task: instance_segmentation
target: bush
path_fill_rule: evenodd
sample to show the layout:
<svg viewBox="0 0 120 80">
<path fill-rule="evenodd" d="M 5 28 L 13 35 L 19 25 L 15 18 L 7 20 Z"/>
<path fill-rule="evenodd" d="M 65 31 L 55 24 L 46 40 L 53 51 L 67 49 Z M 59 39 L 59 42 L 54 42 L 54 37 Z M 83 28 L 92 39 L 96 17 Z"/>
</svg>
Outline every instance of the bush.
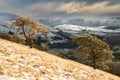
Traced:
<svg viewBox="0 0 120 80">
<path fill-rule="evenodd" d="M 0 32 L 0 38 L 14 42 L 21 44 L 27 45 L 26 44 L 25 42 L 24 39 L 22 39 L 16 36 L 12 35 L 6 33 Z"/>
<path fill-rule="evenodd" d="M 120 62 L 110 62 L 112 63 L 108 63 L 109 68 L 108 72 L 114 74 L 118 76 L 120 76 Z"/>
<path fill-rule="evenodd" d="M 26 41 L 23 39 L 16 36 L 12 35 L 6 33 L 0 32 L 0 38 L 11 41 L 12 42 L 19 43 L 20 44 L 27 45 Z M 33 47 L 37 49 L 41 50 L 41 49 L 38 45 L 34 44 L 33 43 Z"/>
</svg>

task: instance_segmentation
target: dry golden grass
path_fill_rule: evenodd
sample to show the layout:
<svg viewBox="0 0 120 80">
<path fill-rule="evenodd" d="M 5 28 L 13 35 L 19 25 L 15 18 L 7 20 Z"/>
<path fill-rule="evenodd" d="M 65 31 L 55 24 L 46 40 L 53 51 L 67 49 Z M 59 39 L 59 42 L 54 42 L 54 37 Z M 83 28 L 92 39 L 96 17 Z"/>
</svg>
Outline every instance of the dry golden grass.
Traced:
<svg viewBox="0 0 120 80">
<path fill-rule="evenodd" d="M 13 77 L 17 79 L 18 78 L 23 78 L 27 80 L 33 80 L 31 79 L 40 80 L 120 80 L 120 77 L 104 72 L 100 70 L 95 70 L 92 68 L 88 66 L 78 63 L 77 62 L 66 59 L 61 58 L 43 51 L 40 51 L 36 49 L 30 49 L 29 46 L 26 46 L 15 43 L 0 39 L 0 76 L 8 76 Z"/>
</svg>

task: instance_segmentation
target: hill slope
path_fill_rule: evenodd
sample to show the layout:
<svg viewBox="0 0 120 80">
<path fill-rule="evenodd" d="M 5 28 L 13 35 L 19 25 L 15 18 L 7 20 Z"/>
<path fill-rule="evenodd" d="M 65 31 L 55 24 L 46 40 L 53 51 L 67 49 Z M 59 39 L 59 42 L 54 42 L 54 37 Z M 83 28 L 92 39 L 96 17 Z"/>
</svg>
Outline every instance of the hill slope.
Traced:
<svg viewBox="0 0 120 80">
<path fill-rule="evenodd" d="M 64 59 L 61 58 L 45 52 L 37 50 L 38 49 L 31 49 L 27 46 L 22 45 L 14 43 L 4 40 L 0 39 L 0 80 L 120 80 L 120 78 L 111 74 L 107 73 L 104 72 L 99 70 L 95 70 L 88 66 L 83 65 L 73 61 Z"/>
</svg>

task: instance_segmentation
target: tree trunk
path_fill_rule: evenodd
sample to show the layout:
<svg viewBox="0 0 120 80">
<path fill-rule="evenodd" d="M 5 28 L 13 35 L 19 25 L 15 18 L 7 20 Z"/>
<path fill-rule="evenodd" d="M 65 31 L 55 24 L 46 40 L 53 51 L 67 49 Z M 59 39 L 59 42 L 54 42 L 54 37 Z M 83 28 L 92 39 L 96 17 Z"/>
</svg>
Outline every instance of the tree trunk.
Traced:
<svg viewBox="0 0 120 80">
<path fill-rule="evenodd" d="M 28 37 L 25 32 L 24 27 L 22 27 L 23 33 L 25 38 L 27 39 L 25 40 L 26 42 L 30 47 L 31 48 L 33 48 L 33 41 L 30 34 L 29 35 Z"/>
<path fill-rule="evenodd" d="M 96 58 L 95 51 L 92 49 L 91 48 L 93 55 L 92 56 L 93 68 L 96 69 Z"/>
<path fill-rule="evenodd" d="M 96 60 L 94 56 L 93 59 L 93 68 L 96 69 Z"/>
<path fill-rule="evenodd" d="M 33 48 L 33 41 L 30 34 L 29 35 L 29 40 L 28 38 L 30 48 Z"/>
<path fill-rule="evenodd" d="M 33 42 L 32 38 L 28 39 L 30 40 L 30 48 L 33 48 Z"/>
<path fill-rule="evenodd" d="M 28 39 L 28 38 L 25 32 L 24 27 L 22 27 L 23 33 L 25 38 Z"/>
</svg>

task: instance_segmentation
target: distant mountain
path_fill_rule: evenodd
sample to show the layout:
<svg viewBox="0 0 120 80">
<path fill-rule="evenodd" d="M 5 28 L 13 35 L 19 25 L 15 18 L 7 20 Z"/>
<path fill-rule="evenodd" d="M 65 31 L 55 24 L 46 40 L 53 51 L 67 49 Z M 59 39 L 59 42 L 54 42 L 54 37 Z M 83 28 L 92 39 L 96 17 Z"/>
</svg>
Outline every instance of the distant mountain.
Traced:
<svg viewBox="0 0 120 80">
<path fill-rule="evenodd" d="M 8 20 L 6 21 L 11 20 L 9 21 L 14 20 L 20 16 L 10 13 L 0 13 L 0 21 Z"/>
<path fill-rule="evenodd" d="M 80 35 L 84 35 L 82 34 L 87 33 L 97 35 L 103 36 L 111 33 L 113 34 L 114 33 L 120 33 L 120 26 L 104 26 L 94 27 L 86 26 L 82 26 L 67 24 L 62 24 L 64 25 L 59 25 L 55 27 L 55 28 L 64 32 L 65 33 L 67 33 L 73 35 L 73 37 Z"/>
<path fill-rule="evenodd" d="M 102 26 L 119 26 L 120 24 L 120 18 L 118 17 L 113 17 L 109 16 L 105 17 L 86 17 L 82 16 L 80 17 L 66 18 L 51 18 L 43 19 L 45 18 L 38 20 L 44 24 L 54 27 L 55 26 L 65 24 L 69 24 L 83 26 L 97 27 Z"/>
<path fill-rule="evenodd" d="M 42 39 L 42 41 L 48 43 L 52 48 L 55 47 L 53 48 L 57 47 L 56 48 L 60 47 L 65 48 L 70 48 L 69 44 L 70 45 L 72 45 L 67 43 L 71 42 L 72 39 L 77 36 L 82 35 L 85 33 L 87 33 L 92 34 L 97 36 L 101 36 L 105 37 L 105 35 L 110 34 L 116 33 L 119 34 L 120 32 L 120 26 L 102 26 L 94 27 L 86 26 L 82 26 L 70 24 L 66 24 L 58 25 L 54 27 L 49 26 L 41 22 L 40 22 L 42 26 L 43 26 L 51 30 L 52 32 L 51 34 L 47 36 L 47 38 L 43 35 L 44 36 L 39 36 L 42 35 L 38 33 L 34 38 L 35 42 L 38 44 L 40 44 L 39 39 Z M 18 35 L 19 37 L 20 30 L 17 29 L 19 28 L 10 28 L 11 26 L 12 21 L 19 17 L 19 16 L 14 14 L 8 13 L 0 13 L 0 31 L 8 33 L 13 33 L 14 35 Z M 85 21 L 82 19 L 76 19 L 75 21 L 77 22 L 81 21 L 81 23 Z M 44 21 L 45 20 L 40 19 L 42 20 L 39 20 L 45 22 L 46 20 Z M 58 20 L 56 21 L 61 23 L 61 21 Z M 70 22 L 75 22 L 73 21 L 75 20 L 71 20 Z M 63 46 L 58 46 L 62 44 L 63 42 Z M 48 20 L 47 21 L 47 22 L 49 21 L 50 22 L 51 20 Z M 57 20 L 52 20 L 53 21 L 53 22 Z M 57 46 L 52 46 L 55 45 Z"/>
<path fill-rule="evenodd" d="M 62 35 L 58 32 L 60 31 L 52 27 L 46 25 L 42 23 L 41 24 L 41 25 L 47 28 L 51 31 L 51 35 L 50 33 L 47 37 L 43 35 L 42 35 L 39 33 L 35 34 L 33 38 L 36 44 L 40 45 L 40 43 L 44 43 L 49 44 L 49 46 L 53 48 L 53 47 L 56 48 L 54 47 L 58 48 L 56 47 L 62 47 L 58 45 L 62 43 L 64 43 L 63 47 L 69 47 L 65 45 L 69 43 L 68 42 L 69 40 L 65 38 L 66 37 Z M 20 16 L 18 16 L 13 14 L 5 13 L 0 13 L 0 31 L 10 34 L 17 35 L 15 36 L 20 36 L 20 34 L 18 34 L 22 31 L 18 28 L 16 27 L 11 27 L 12 21 L 13 21 L 17 18 Z M 54 46 L 55 45 L 57 46 Z"/>
<path fill-rule="evenodd" d="M 120 40 L 119 38 L 118 40 L 118 38 L 120 34 L 120 26 L 103 26 L 93 27 L 87 26 L 81 25 L 83 26 L 78 25 L 68 24 L 64 24 L 60 25 L 61 23 L 61 22 L 60 20 L 60 24 L 56 24 L 57 26 L 52 27 L 45 24 L 40 21 L 41 25 L 51 30 L 51 34 L 50 34 L 47 36 L 42 35 L 39 33 L 38 33 L 35 35 L 34 35 L 33 39 L 36 44 L 40 45 L 41 43 L 45 43 L 52 49 L 72 49 L 76 47 L 77 46 L 76 44 L 72 42 L 72 39 L 77 36 L 83 35 L 84 33 L 88 33 L 96 36 L 103 40 L 104 40 L 109 43 L 109 44 L 113 46 L 117 44 L 119 44 Z M 20 31 L 19 29 L 14 27 L 12 28 L 11 29 L 11 24 L 15 19 L 19 17 L 18 15 L 7 13 L 0 13 L 0 31 L 11 34 L 19 36 Z M 81 23 L 85 21 L 81 19 L 80 19 Z M 74 20 L 72 21 L 71 19 L 71 22 L 74 22 Z M 79 22 L 79 20 L 75 20 L 78 22 Z M 50 24 L 52 24 L 51 22 Z M 116 43 L 113 43 L 114 42 Z"/>
<path fill-rule="evenodd" d="M 14 14 L 8 13 L 0 13 L 0 31 L 6 32 L 7 33 L 11 31 L 15 31 L 15 29 L 10 29 L 12 21 L 18 18 L 19 16 Z"/>
<path fill-rule="evenodd" d="M 97 27 L 83 26 L 74 25 L 68 24 L 62 24 L 64 25 L 59 25 L 53 28 L 57 28 L 55 29 L 59 30 L 60 34 L 65 35 L 68 40 L 72 40 L 74 38 L 78 36 L 82 36 L 83 34 L 88 33 L 96 36 L 100 39 L 104 41 L 110 45 L 110 46 L 112 50 L 114 46 L 120 45 L 120 26 L 101 26 Z M 77 46 L 75 44 L 72 44 L 68 46 L 72 46 L 72 48 L 74 48 Z M 66 47 L 66 49 L 71 49 L 67 47 Z M 70 53 L 69 51 L 68 54 Z"/>
<path fill-rule="evenodd" d="M 57 25 L 63 24 L 62 21 L 63 20 L 58 20 L 46 19 L 41 19 L 37 21 L 41 21 L 40 22 L 47 25 L 53 27 Z"/>
</svg>

